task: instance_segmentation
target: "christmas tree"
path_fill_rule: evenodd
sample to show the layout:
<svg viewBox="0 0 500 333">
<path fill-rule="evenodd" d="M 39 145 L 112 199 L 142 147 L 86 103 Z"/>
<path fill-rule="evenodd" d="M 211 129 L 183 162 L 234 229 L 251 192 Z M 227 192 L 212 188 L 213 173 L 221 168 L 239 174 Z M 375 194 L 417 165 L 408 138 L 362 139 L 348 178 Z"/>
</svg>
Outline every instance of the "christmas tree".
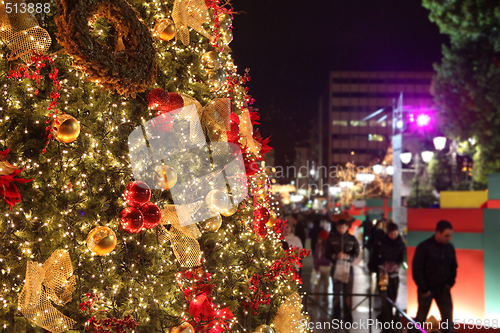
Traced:
<svg viewBox="0 0 500 333">
<path fill-rule="evenodd" d="M 277 218 L 279 212 L 269 189 L 269 180 L 260 162 L 270 148 L 254 127 L 259 118 L 245 84 L 249 79 L 248 72 L 239 73 L 231 58 L 233 7 L 215 0 L 64 0 L 42 3 L 20 0 L 0 4 L 1 29 L 0 82 L 3 91 L 0 97 L 0 188 L 2 216 L 0 220 L 0 332 L 256 332 L 300 332 L 303 325 L 296 267 L 305 252 L 297 249 L 282 250 L 284 221 Z"/>
</svg>

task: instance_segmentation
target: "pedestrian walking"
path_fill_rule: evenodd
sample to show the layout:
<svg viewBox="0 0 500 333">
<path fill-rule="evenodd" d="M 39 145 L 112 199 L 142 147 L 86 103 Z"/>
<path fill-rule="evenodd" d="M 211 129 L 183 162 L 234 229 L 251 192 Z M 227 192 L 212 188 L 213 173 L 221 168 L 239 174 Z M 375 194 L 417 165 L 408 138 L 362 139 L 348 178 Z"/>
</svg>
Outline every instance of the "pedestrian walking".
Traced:
<svg viewBox="0 0 500 333">
<path fill-rule="evenodd" d="M 305 223 L 303 220 L 299 220 L 299 218 L 298 214 L 294 213 L 290 215 L 290 220 L 294 228 L 294 233 L 300 240 L 303 247 L 305 246 L 306 238 L 306 230 Z"/>
<path fill-rule="evenodd" d="M 343 320 L 352 322 L 352 303 L 353 281 L 353 271 L 352 264 L 359 254 L 359 244 L 355 237 L 351 235 L 347 232 L 349 228 L 349 223 L 344 218 L 337 222 L 333 231 L 328 238 L 327 255 L 332 261 L 332 277 L 335 295 L 334 298 L 334 318 L 340 319 L 341 312 L 340 299 L 339 294 L 342 293 L 343 303 Z M 343 282 L 339 279 L 341 275 Z M 343 269 L 343 273 L 338 271 Z"/>
<path fill-rule="evenodd" d="M 372 229 L 371 235 L 367 243 L 367 248 L 369 252 L 369 260 L 367 266 L 371 274 L 372 273 L 377 273 L 377 284 L 378 282 L 379 267 L 381 264 L 380 259 L 375 250 L 381 246 L 381 242 L 385 235 L 386 226 L 387 222 L 385 219 L 382 219 L 377 221 L 374 229 Z"/>
<path fill-rule="evenodd" d="M 324 294 L 322 299 L 324 303 L 328 304 L 328 291 L 330 275 L 331 267 L 331 260 L 327 256 L 327 240 L 329 235 L 326 230 L 321 230 L 318 235 L 317 245 L 314 254 L 314 274 L 319 275 L 319 279 L 314 287 L 314 293 L 318 294 L 321 292 Z M 319 304 L 319 295 L 316 295 L 316 300 Z"/>
<path fill-rule="evenodd" d="M 319 236 L 319 233 L 323 230 L 324 230 L 321 226 L 321 220 L 317 217 L 313 222 L 313 227 L 309 230 L 309 234 L 311 245 L 311 249 L 314 255 L 316 252 L 317 244 Z"/>
<path fill-rule="evenodd" d="M 398 293 L 399 283 L 399 270 L 404 260 L 404 256 L 406 249 L 406 247 L 399 233 L 398 226 L 394 223 L 389 223 L 387 226 L 387 232 L 382 239 L 379 246 L 375 251 L 379 261 L 387 273 L 388 277 L 387 296 L 394 302 L 396 302 Z"/>
<path fill-rule="evenodd" d="M 418 289 L 418 309 L 415 321 L 420 324 L 425 322 L 433 299 L 435 300 L 439 309 L 441 316 L 441 332 L 446 333 L 448 332 L 453 333 L 453 305 L 450 290 L 454 286 L 457 273 L 457 261 L 454 247 L 450 242 L 453 233 L 453 229 L 451 223 L 444 220 L 437 222 L 435 235 L 419 244 L 416 249 L 412 264 L 413 277 Z"/>
<path fill-rule="evenodd" d="M 289 221 L 285 224 L 284 231 L 284 239 L 288 244 L 290 249 L 296 247 L 300 249 L 303 249 L 303 244 L 300 239 L 300 238 L 295 235 L 295 229 L 293 223 Z"/>
</svg>

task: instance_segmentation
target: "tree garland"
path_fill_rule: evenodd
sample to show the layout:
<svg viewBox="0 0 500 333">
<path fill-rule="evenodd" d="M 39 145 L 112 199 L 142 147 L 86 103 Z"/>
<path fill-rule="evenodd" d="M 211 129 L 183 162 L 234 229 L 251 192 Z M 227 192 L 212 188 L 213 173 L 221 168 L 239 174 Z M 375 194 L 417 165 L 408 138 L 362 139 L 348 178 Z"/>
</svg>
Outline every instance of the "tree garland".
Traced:
<svg viewBox="0 0 500 333">
<path fill-rule="evenodd" d="M 122 95 L 135 97 L 136 93 L 146 91 L 156 79 L 156 64 L 155 60 L 156 52 L 153 46 L 153 40 L 147 26 L 139 20 L 139 14 L 125 0 L 112 0 L 76 1 L 62 0 L 59 4 L 59 13 L 55 20 L 59 30 L 58 35 L 58 40 L 68 54 L 74 57 L 74 66 L 80 69 L 85 73 L 89 75 L 91 80 L 95 81 L 105 87 Z M 115 45 L 103 45 L 92 35 L 88 22 L 95 17 L 105 18 L 116 30 Z"/>
</svg>

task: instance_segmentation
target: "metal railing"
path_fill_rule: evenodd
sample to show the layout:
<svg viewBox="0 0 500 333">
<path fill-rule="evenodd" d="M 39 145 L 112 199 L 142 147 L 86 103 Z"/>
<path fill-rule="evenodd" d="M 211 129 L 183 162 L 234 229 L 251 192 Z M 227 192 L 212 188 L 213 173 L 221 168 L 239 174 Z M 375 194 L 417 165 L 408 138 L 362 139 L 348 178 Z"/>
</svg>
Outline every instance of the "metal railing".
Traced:
<svg viewBox="0 0 500 333">
<path fill-rule="evenodd" d="M 419 327 L 417 327 L 417 323 L 405 312 L 397 307 L 395 303 L 388 297 L 387 296 L 385 301 L 390 304 L 390 307 L 394 307 L 399 314 L 405 318 L 409 322 L 411 322 L 414 328 L 422 333 L 426 333 L 426 332 L 423 328 Z M 402 332 L 402 330 L 397 330 L 396 333 Z"/>
<path fill-rule="evenodd" d="M 369 315 L 369 319 L 373 319 L 372 317 L 373 313 L 372 304 L 372 297 L 380 297 L 382 294 L 360 293 L 353 293 L 349 294 L 345 293 L 303 293 L 302 296 L 307 296 L 307 300 L 304 305 L 305 306 L 304 310 L 309 312 L 309 302 L 313 303 L 317 305 L 319 309 L 332 319 L 344 320 L 363 303 L 368 300 Z M 363 299 L 350 309 L 347 313 L 343 313 L 343 316 L 340 318 L 335 318 L 334 314 L 332 314 L 325 309 L 311 296 L 332 296 L 336 297 L 340 296 L 347 297 L 345 296 L 360 297 L 364 297 Z M 372 333 L 372 328 L 373 327 L 369 326 L 369 333 Z M 326 333 L 334 331 L 332 329 Z"/>
<path fill-rule="evenodd" d="M 387 295 L 388 277 L 386 270 L 382 267 L 380 267 L 379 289 L 379 293 L 353 293 L 349 294 L 339 293 L 302 293 L 306 300 L 305 304 L 305 311 L 309 312 L 309 304 L 310 302 L 314 304 L 331 319 L 335 319 L 344 320 L 363 303 L 368 299 L 368 319 L 373 320 L 373 303 L 372 298 L 375 297 L 380 298 L 381 304 L 380 313 L 377 317 L 377 320 L 382 323 L 391 322 L 391 321 L 400 322 L 400 318 L 403 317 L 409 322 L 411 322 L 414 328 L 413 332 L 426 333 L 426 331 L 417 325 L 417 324 L 409 315 L 399 308 L 396 305 Z M 365 297 L 354 306 L 340 318 L 335 318 L 334 314 L 329 313 L 327 309 L 323 308 L 312 296 L 332 296 L 337 297 L 341 296 L 346 297 Z M 396 325 L 395 330 L 393 325 L 389 328 L 383 325 L 382 328 L 382 333 L 403 333 L 404 330 L 402 325 Z M 368 326 L 369 333 L 372 333 L 372 325 Z M 393 308 L 397 309 L 395 315 L 393 315 Z M 326 333 L 334 331 L 332 329 Z M 400 330 L 396 327 L 401 326 Z"/>
</svg>

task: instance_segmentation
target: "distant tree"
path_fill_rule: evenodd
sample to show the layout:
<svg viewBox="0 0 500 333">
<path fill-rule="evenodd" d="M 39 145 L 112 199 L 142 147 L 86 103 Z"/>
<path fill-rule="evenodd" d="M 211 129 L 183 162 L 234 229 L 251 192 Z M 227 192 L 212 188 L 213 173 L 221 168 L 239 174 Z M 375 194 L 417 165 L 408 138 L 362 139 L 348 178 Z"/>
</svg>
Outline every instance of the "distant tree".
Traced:
<svg viewBox="0 0 500 333">
<path fill-rule="evenodd" d="M 442 152 L 438 152 L 433 158 L 430 162 L 428 166 L 428 170 L 430 179 L 432 185 L 438 192 L 452 189 L 452 165 L 450 160 L 450 156 Z"/>
<path fill-rule="evenodd" d="M 477 143 L 478 153 L 475 157 L 475 181 L 485 183 L 487 173 L 500 172 L 500 1 L 493 0 L 423 0 L 423 6 L 430 10 L 430 20 L 436 23 L 439 27 L 441 32 L 450 36 L 450 47 L 443 46 L 443 57 L 441 63 L 434 65 L 438 75 L 434 78 L 432 90 L 436 102 L 440 107 L 441 111 L 439 115 L 442 121 L 443 129 L 447 135 L 459 141 L 475 138 Z"/>
</svg>

